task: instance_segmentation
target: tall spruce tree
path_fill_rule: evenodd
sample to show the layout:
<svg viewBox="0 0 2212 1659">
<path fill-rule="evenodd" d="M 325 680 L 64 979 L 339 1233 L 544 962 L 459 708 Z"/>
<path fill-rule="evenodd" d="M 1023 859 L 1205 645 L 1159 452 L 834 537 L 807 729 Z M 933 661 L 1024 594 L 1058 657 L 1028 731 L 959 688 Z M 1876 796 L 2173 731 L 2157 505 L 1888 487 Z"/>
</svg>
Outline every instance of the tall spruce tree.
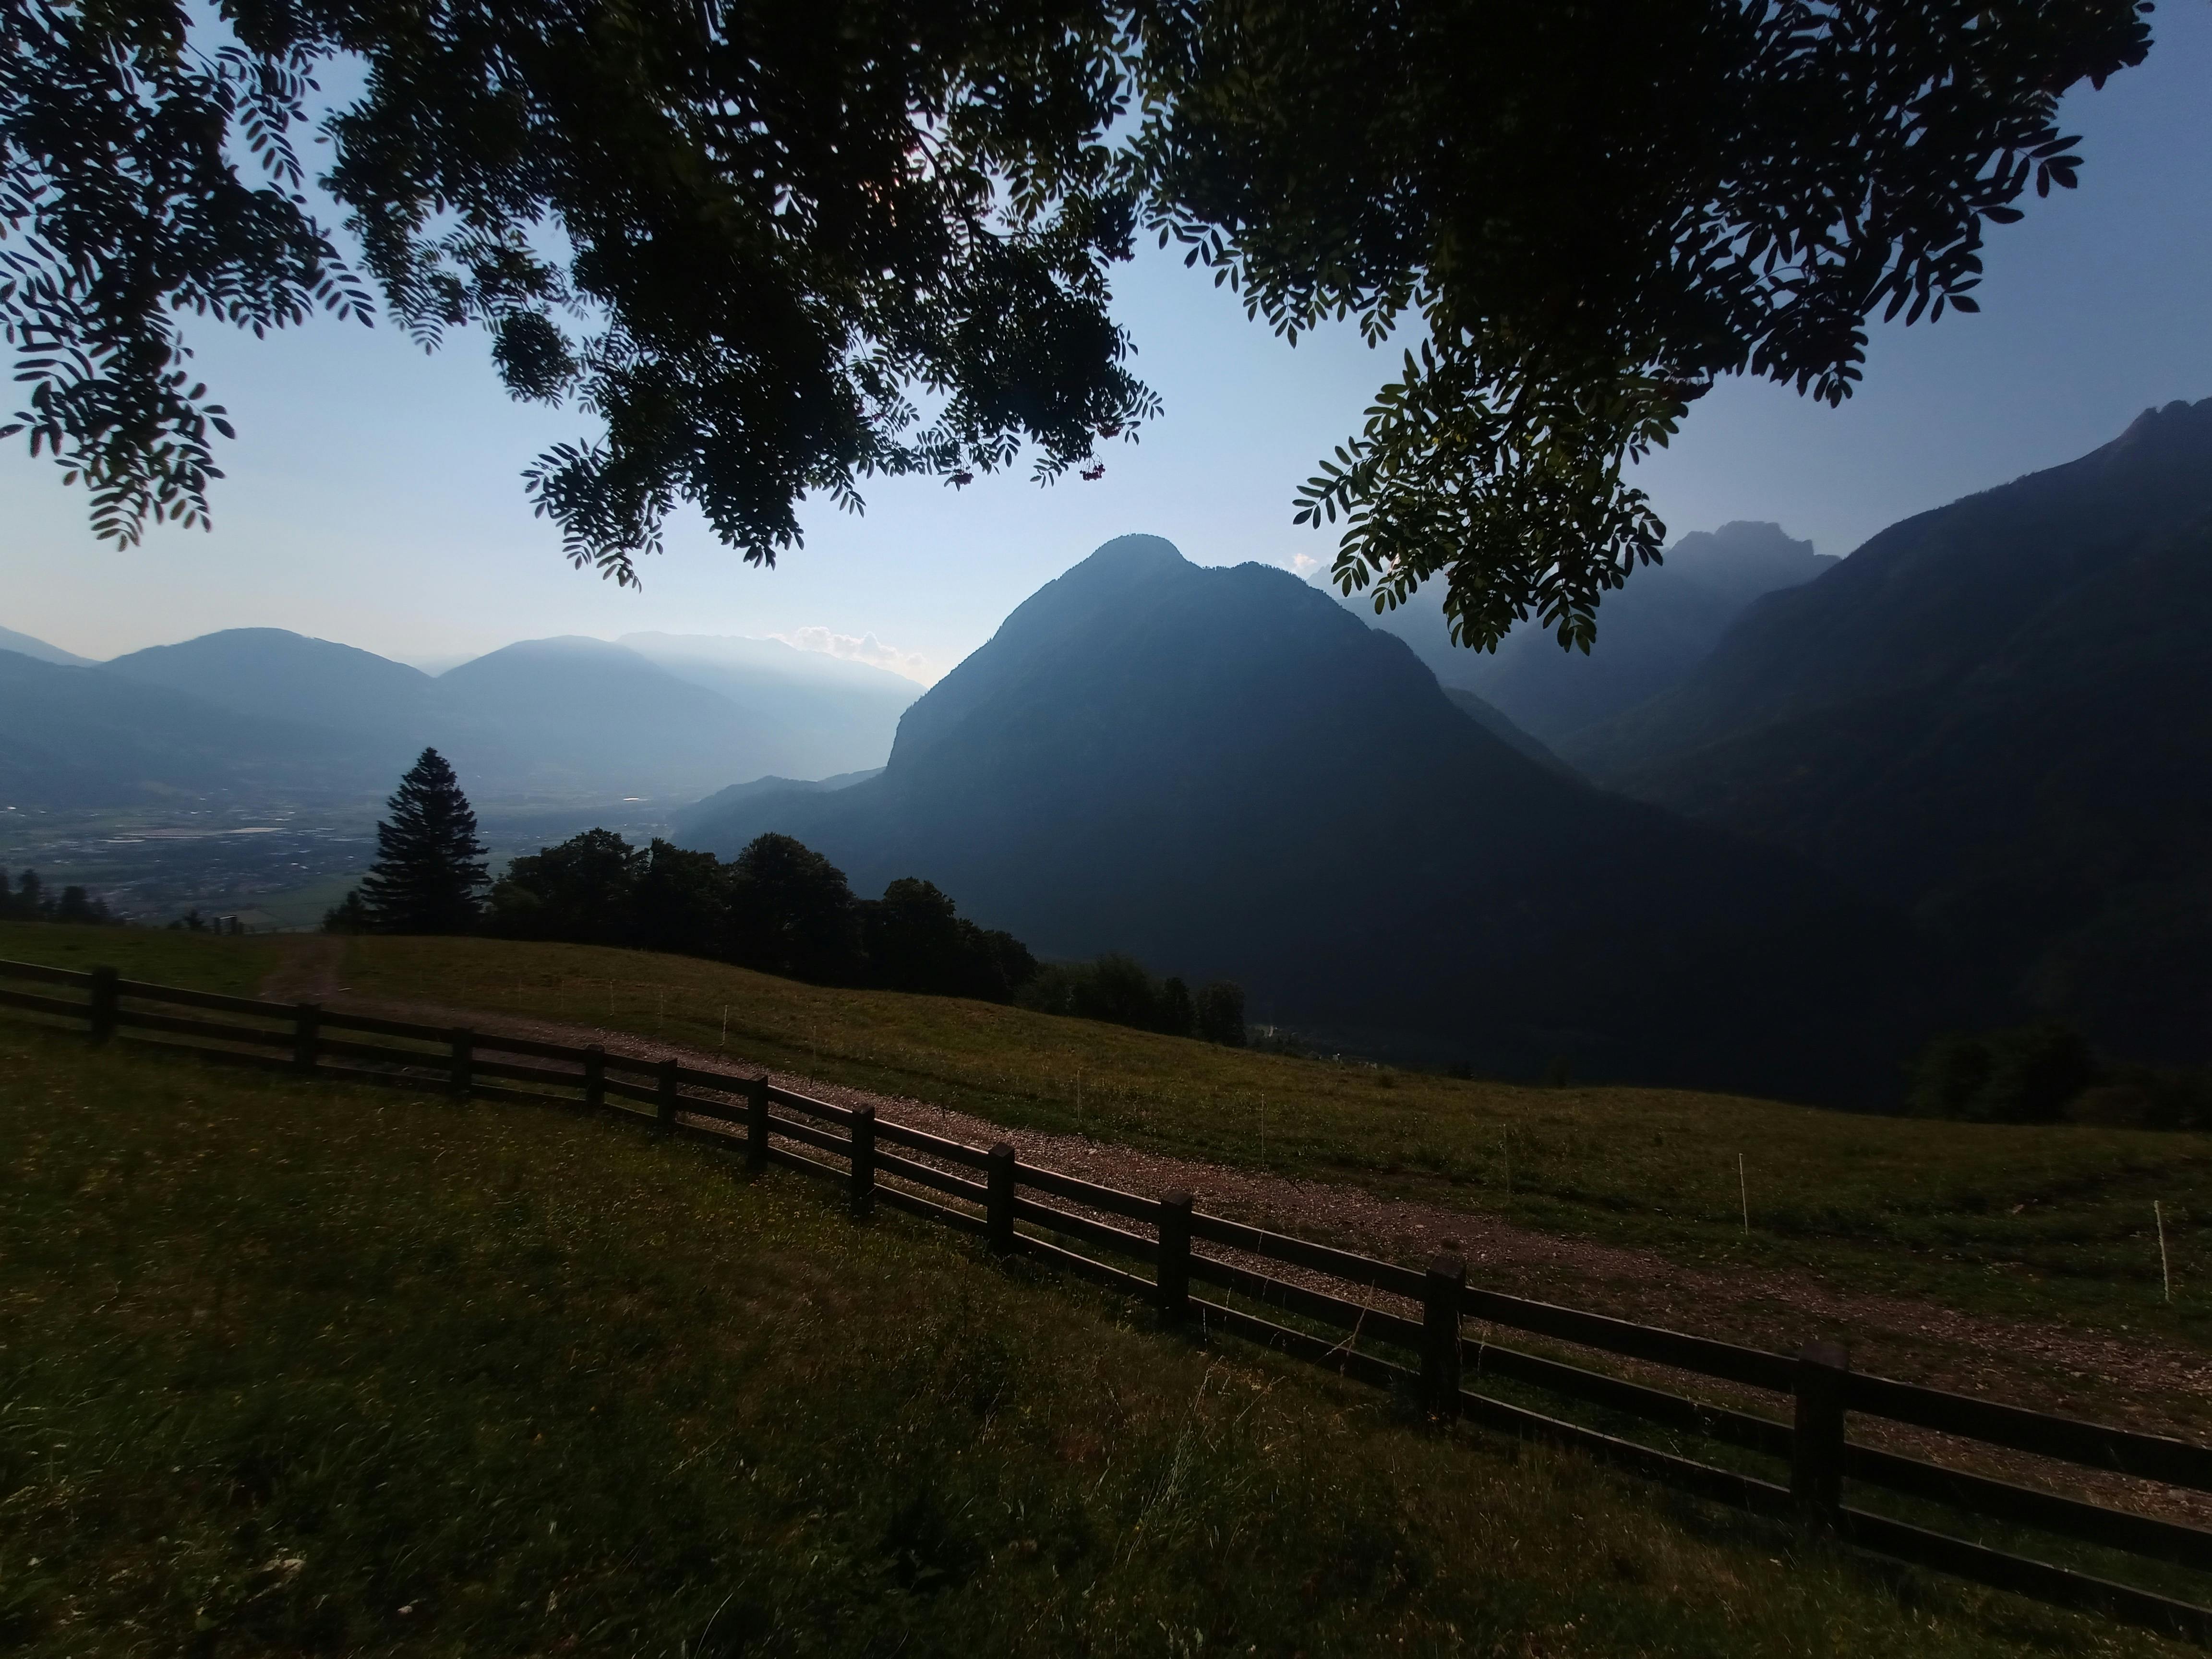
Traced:
<svg viewBox="0 0 2212 1659">
<path fill-rule="evenodd" d="M 449 763 L 434 750 L 426 748 L 388 803 L 391 819 L 377 826 L 379 856 L 359 889 L 373 925 L 380 933 L 449 933 L 466 931 L 477 922 L 481 908 L 479 891 L 488 882 L 475 817 Z"/>
</svg>

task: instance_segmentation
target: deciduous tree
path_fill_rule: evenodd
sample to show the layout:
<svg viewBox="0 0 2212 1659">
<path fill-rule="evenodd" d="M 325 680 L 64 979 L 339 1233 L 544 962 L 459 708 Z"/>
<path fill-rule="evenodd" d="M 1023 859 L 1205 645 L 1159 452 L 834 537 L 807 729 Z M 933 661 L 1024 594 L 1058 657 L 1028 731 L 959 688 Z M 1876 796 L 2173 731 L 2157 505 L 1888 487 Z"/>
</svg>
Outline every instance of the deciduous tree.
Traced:
<svg viewBox="0 0 2212 1659">
<path fill-rule="evenodd" d="M 1109 312 L 1108 272 L 1141 228 L 1177 246 L 1286 338 L 1351 317 L 1373 342 L 1412 342 L 1359 428 L 1300 493 L 1297 517 L 1344 526 L 1334 575 L 1393 605 L 1437 578 L 1456 637 L 1480 647 L 1529 617 L 1587 648 L 1601 597 L 1657 555 L 1665 530 L 1627 474 L 1721 375 L 1757 374 L 1838 403 L 1863 373 L 1868 319 L 1974 310 L 1985 226 L 2018 219 L 2023 193 L 2072 185 L 2081 161 L 2056 121 L 2060 94 L 2142 60 L 2149 45 L 2143 0 L 875 0 L 808 6 L 772 1 L 216 0 L 0 1 L 0 318 L 28 400 L 10 425 L 91 489 L 95 528 L 126 542 L 161 519 L 204 524 L 224 412 L 191 374 L 179 313 L 267 331 L 323 310 L 367 319 L 372 289 L 418 340 L 479 323 L 514 397 L 576 403 L 600 428 L 539 459 L 526 485 L 574 560 L 626 582 L 687 501 L 746 559 L 767 563 L 799 540 L 797 503 L 814 494 L 856 507 L 868 477 L 927 473 L 958 485 L 1028 454 L 1054 478 L 1157 411 Z M 319 182 L 344 216 L 353 253 L 316 216 L 295 139 L 318 113 L 331 160 Z M 313 76 L 337 59 L 358 68 L 359 93 L 325 112 Z"/>
</svg>

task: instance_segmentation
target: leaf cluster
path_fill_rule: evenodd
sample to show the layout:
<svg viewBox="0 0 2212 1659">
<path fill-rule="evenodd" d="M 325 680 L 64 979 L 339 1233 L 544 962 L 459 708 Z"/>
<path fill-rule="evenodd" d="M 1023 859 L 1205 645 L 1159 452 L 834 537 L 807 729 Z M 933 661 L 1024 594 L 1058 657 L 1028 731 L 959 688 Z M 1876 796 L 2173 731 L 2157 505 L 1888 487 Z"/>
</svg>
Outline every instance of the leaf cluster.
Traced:
<svg viewBox="0 0 2212 1659">
<path fill-rule="evenodd" d="M 360 95 L 320 120 L 332 160 L 319 184 L 339 204 L 390 312 L 426 348 L 466 323 L 490 329 L 496 366 L 516 398 L 576 403 L 603 431 L 545 453 L 525 477 L 573 559 L 629 584 L 678 501 L 695 504 L 722 539 L 764 564 L 798 541 L 797 501 L 819 492 L 856 509 L 866 476 L 926 473 L 963 483 L 1036 447 L 1041 479 L 1091 459 L 1097 438 L 1133 428 L 1158 404 L 1124 367 L 1129 342 L 1108 314 L 1105 265 L 1128 252 L 1135 215 L 1100 137 L 1124 108 L 1120 31 L 1086 0 L 881 0 L 816 8 L 751 0 L 635 7 L 540 0 L 486 8 L 449 0 L 223 0 L 216 22 L 176 0 L 125 0 L 94 10 L 7 0 L 0 98 L 0 249 L 15 277 L 0 307 L 36 387 L 26 425 L 94 485 L 99 533 L 134 540 L 149 518 L 204 522 L 208 429 L 229 430 L 189 378 L 170 314 L 191 309 L 260 330 L 300 320 L 313 304 L 364 317 L 369 305 L 307 210 L 291 132 L 314 119 L 313 65 L 340 58 L 362 71 Z M 271 181 L 257 191 L 240 180 L 251 164 Z"/>
<path fill-rule="evenodd" d="M 1975 309 L 1985 223 L 2015 221 L 2022 192 L 2074 185 L 2080 160 L 2055 124 L 2061 93 L 2142 60 L 2149 38 L 2139 0 L 1632 0 L 1523 7 L 1453 0 L 1195 0 L 1152 13 L 1143 58 L 1143 127 L 1133 146 L 1150 229 L 1243 295 L 1248 311 L 1292 341 L 1327 319 L 1354 319 L 1371 342 L 1408 330 L 1420 337 L 1354 434 L 1297 494 L 1298 521 L 1346 525 L 1333 575 L 1346 592 L 1373 587 L 1377 611 L 1397 605 L 1439 574 L 1455 638 L 1486 648 L 1534 614 L 1566 645 L 1589 647 L 1600 597 L 1658 555 L 1665 530 L 1626 471 L 1673 434 L 1692 401 L 1723 374 L 1758 374 L 1836 404 L 1861 376 L 1870 315 L 1912 320 Z"/>
<path fill-rule="evenodd" d="M 1343 526 L 1334 580 L 1395 607 L 1439 574 L 1455 637 L 1484 647 L 1528 617 L 1587 650 L 1601 595 L 1659 556 L 1666 530 L 1629 476 L 1720 375 L 1759 375 L 1836 404 L 1863 374 L 1869 321 L 1974 311 L 1986 225 L 2017 220 L 2024 192 L 2073 185 L 2081 161 L 2056 121 L 2062 94 L 2144 58 L 2147 0 L 676 0 L 637 6 L 590 0 L 221 0 L 210 13 L 173 0 L 0 0 L 0 318 L 29 400 L 11 427 L 91 486 L 96 530 L 126 543 L 163 518 L 203 525 L 222 410 L 191 378 L 174 316 L 185 311 L 264 331 L 323 310 L 366 319 L 371 303 L 311 213 L 292 134 L 319 118 L 333 198 L 389 310 L 426 347 L 466 324 L 489 329 L 496 367 L 515 398 L 574 404 L 600 430 L 539 457 L 526 483 L 575 562 L 629 584 L 683 502 L 756 563 L 799 543 L 798 502 L 822 494 L 856 511 L 867 477 L 926 474 L 959 487 L 1032 451 L 1037 479 L 1100 474 L 1096 450 L 1158 412 L 1109 307 L 1108 271 L 1144 231 L 1176 246 L 1291 342 L 1329 319 L 1410 345 L 1361 425 L 1297 495 L 1298 522 Z M 316 104 L 316 66 L 337 58 L 360 71 L 360 94 L 335 110 Z"/>
<path fill-rule="evenodd" d="M 125 546 L 137 543 L 149 522 L 207 527 L 213 434 L 234 435 L 224 409 L 192 375 L 176 319 L 186 313 L 264 333 L 321 311 L 367 321 L 373 304 L 308 209 L 292 131 L 315 87 L 305 45 L 209 46 L 182 4 L 66 6 L 7 0 L 0 3 L 0 337 L 15 355 L 15 380 L 26 403 L 0 426 L 0 438 L 27 433 L 32 454 L 46 453 L 89 490 L 94 532 Z"/>
</svg>

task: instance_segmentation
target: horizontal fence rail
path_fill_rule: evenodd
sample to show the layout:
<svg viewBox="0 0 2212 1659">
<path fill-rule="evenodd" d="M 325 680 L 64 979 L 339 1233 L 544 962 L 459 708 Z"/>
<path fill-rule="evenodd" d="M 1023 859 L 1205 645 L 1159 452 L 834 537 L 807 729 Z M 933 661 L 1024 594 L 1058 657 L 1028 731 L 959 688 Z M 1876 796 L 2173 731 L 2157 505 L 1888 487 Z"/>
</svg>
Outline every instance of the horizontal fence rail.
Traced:
<svg viewBox="0 0 2212 1659">
<path fill-rule="evenodd" d="M 1850 1417 L 1881 1419 L 1966 1443 L 2193 1492 L 2212 1492 L 2212 1448 L 1852 1371 L 1843 1349 L 1818 1342 L 1789 1356 L 1506 1294 L 1467 1284 L 1465 1263 L 1448 1253 L 1416 1269 L 1197 1211 L 1182 1192 L 1148 1198 L 1021 1162 L 1010 1145 L 981 1148 L 774 1085 L 764 1074 L 726 1074 L 581 1047 L 127 981 L 108 968 L 82 971 L 0 961 L 0 979 L 52 988 L 35 992 L 0 986 L 0 1007 L 84 1024 L 93 1037 L 292 1075 L 602 1111 L 742 1153 L 750 1170 L 783 1168 L 840 1186 L 856 1218 L 880 1205 L 981 1237 L 996 1254 L 1028 1255 L 1153 1305 L 1168 1322 L 1242 1337 L 1504 1434 L 1577 1449 L 1622 1470 L 1751 1512 L 1813 1522 L 1868 1552 L 2212 1645 L 2212 1607 L 1975 1541 L 1845 1501 L 1848 1486 L 2090 1547 L 2118 1559 L 2212 1575 L 2212 1531 L 1860 1443 L 1847 1437 Z M 1778 1397 L 1784 1420 L 1491 1340 L 1498 1329 Z M 1684 1455 L 1486 1391 L 1495 1382 L 1785 1466 L 1779 1480 Z M 1149 1269 L 1136 1273 L 1071 1247 L 1084 1246 Z"/>
</svg>

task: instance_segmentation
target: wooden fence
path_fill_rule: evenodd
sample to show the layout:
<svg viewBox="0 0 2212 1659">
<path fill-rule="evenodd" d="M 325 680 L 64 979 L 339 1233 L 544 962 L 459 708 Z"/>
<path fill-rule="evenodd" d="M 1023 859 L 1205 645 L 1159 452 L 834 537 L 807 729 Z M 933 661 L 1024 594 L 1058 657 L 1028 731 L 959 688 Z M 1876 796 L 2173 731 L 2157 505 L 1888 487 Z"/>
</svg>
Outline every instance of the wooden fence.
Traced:
<svg viewBox="0 0 2212 1659">
<path fill-rule="evenodd" d="M 732 1150 L 755 1171 L 775 1165 L 843 1186 L 856 1217 L 880 1204 L 980 1237 L 994 1253 L 1027 1255 L 1151 1304 L 1170 1322 L 1235 1334 L 1504 1434 L 1560 1445 L 1720 1504 L 1808 1522 L 1873 1553 L 2212 1645 L 2212 1608 L 2201 1604 L 2212 1565 L 2212 1531 L 1861 1443 L 1850 1437 L 1850 1418 L 1887 1419 L 1982 1449 L 1997 1449 L 2129 1480 L 2212 1494 L 2212 1448 L 1863 1374 L 1837 1346 L 1815 1342 L 1789 1356 L 1508 1295 L 1469 1284 L 1463 1260 L 1445 1253 L 1413 1269 L 1198 1211 L 1186 1192 L 1146 1198 L 1020 1162 L 1010 1145 L 981 1149 L 744 1077 L 564 1045 L 125 981 L 107 967 L 83 972 L 0 961 L 0 978 L 79 991 L 74 997 L 0 988 L 0 1006 L 87 1025 L 91 1036 L 307 1077 L 607 1111 Z M 1771 1396 L 1779 1412 L 1762 1415 L 1468 1333 L 1467 1322 L 1728 1385 L 1732 1395 Z M 1940 1530 L 1962 1515 L 1982 1518 L 2014 1543 L 2027 1534 L 2067 1541 L 2081 1565 L 2062 1565 Z M 1627 1437 L 1632 1425 L 1703 1443 L 1724 1462 L 1701 1461 Z M 1518 1401 L 1574 1402 L 1600 1426 Z M 1099 1257 L 1149 1267 L 1150 1276 Z"/>
</svg>

